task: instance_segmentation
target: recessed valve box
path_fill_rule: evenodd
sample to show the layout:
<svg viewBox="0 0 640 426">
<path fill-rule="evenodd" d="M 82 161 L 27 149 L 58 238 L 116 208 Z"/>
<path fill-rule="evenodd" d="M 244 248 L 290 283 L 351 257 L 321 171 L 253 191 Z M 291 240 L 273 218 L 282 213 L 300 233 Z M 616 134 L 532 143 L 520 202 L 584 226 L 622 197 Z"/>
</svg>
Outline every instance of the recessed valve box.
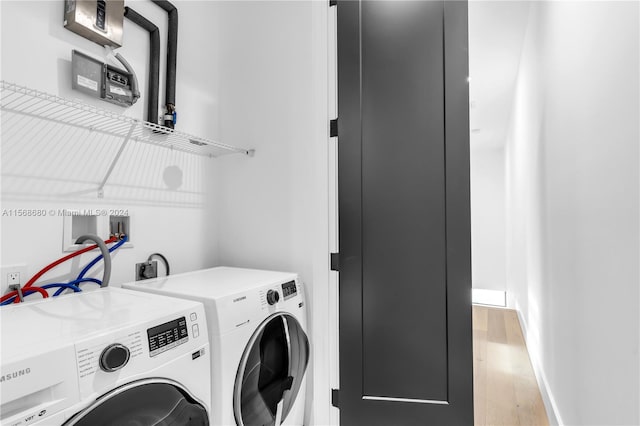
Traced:
<svg viewBox="0 0 640 426">
<path fill-rule="evenodd" d="M 111 46 L 115 48 L 122 46 L 124 11 L 124 0 L 65 0 L 64 27 L 94 42 L 104 46 Z"/>
<path fill-rule="evenodd" d="M 72 88 L 97 98 L 125 107 L 131 106 L 135 101 L 132 87 L 133 81 L 133 76 L 128 72 L 104 63 L 77 51 L 72 50 Z"/>
</svg>

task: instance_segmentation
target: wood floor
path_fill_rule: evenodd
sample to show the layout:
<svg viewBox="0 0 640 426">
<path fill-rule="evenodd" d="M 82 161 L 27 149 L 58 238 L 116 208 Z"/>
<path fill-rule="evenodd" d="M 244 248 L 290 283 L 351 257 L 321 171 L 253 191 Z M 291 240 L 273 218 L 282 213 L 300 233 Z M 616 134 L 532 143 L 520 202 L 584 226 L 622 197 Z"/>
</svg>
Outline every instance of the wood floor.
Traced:
<svg viewBox="0 0 640 426">
<path fill-rule="evenodd" d="M 512 310 L 477 306 L 473 306 L 473 329 L 475 426 L 545 426 L 549 424 L 537 383 L 527 351 L 516 312 Z"/>
</svg>

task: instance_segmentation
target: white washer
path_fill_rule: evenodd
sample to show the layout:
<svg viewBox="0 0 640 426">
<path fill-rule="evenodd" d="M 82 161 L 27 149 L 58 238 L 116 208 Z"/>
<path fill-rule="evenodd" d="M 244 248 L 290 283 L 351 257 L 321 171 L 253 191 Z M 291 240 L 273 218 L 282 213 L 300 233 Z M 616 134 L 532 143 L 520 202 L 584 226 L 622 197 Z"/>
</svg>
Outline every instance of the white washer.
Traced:
<svg viewBox="0 0 640 426">
<path fill-rule="evenodd" d="M 0 386 L 1 394 L 0 423 L 4 426 L 35 425 L 96 426 L 117 426 L 127 424 L 154 425 L 162 418 L 168 424 L 191 425 L 210 425 L 210 354 L 202 303 L 113 288 L 96 290 L 0 308 L 2 349 Z"/>
<path fill-rule="evenodd" d="M 214 424 L 226 426 L 235 425 L 245 426 L 264 425 L 302 425 L 304 421 L 305 389 L 306 382 L 305 373 L 309 357 L 309 343 L 306 331 L 306 310 L 302 287 L 297 275 L 290 273 L 223 267 L 209 269 L 122 285 L 127 288 L 201 301 L 205 306 L 212 350 L 212 403 Z"/>
</svg>

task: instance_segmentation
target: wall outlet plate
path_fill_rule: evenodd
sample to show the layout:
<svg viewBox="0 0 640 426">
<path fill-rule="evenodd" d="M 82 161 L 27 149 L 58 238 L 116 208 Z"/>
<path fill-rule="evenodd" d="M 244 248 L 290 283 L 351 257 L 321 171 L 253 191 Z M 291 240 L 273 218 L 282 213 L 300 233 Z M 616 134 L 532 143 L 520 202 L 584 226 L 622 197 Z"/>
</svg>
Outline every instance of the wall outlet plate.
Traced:
<svg viewBox="0 0 640 426">
<path fill-rule="evenodd" d="M 157 276 L 157 261 L 145 261 L 147 262 L 137 263 L 136 266 L 136 281 L 154 278 L 158 277 Z"/>
<path fill-rule="evenodd" d="M 0 267 L 0 290 L 2 295 L 6 294 L 8 290 L 8 286 L 12 284 L 18 284 L 22 286 L 26 283 L 29 278 L 26 264 L 17 264 L 13 265 L 9 265 Z"/>
<path fill-rule="evenodd" d="M 15 272 L 9 272 L 7 275 L 7 282 L 9 286 L 16 285 L 20 285 L 21 283 L 20 276 L 21 276 L 20 272 L 19 272 L 13 271 Z"/>
</svg>

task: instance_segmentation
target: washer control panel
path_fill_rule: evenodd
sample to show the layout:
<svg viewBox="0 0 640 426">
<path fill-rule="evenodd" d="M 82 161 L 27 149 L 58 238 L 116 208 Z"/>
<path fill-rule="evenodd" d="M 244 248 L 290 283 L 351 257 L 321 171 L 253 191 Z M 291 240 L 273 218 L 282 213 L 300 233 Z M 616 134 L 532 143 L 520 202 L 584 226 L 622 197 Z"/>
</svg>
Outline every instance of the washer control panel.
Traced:
<svg viewBox="0 0 640 426">
<path fill-rule="evenodd" d="M 184 316 L 165 323 L 148 329 L 147 331 L 149 348 L 149 352 L 151 357 L 155 356 L 188 341 L 188 330 L 185 317 Z"/>
<path fill-rule="evenodd" d="M 282 284 L 282 291 L 284 298 L 284 300 L 287 300 L 297 295 L 297 289 L 295 281 L 290 281 Z"/>
</svg>

